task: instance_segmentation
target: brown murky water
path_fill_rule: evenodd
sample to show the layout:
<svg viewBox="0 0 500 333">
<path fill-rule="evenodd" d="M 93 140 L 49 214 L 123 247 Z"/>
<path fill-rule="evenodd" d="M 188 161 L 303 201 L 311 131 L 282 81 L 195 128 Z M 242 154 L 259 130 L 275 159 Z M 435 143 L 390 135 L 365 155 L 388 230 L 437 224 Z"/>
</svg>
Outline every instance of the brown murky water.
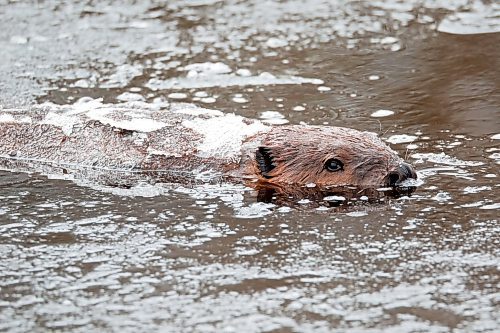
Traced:
<svg viewBox="0 0 500 333">
<path fill-rule="evenodd" d="M 162 99 L 186 101 L 275 123 L 301 123 L 345 126 L 378 132 L 418 169 L 422 184 L 414 194 L 376 204 L 357 205 L 340 212 L 299 201 L 291 207 L 259 203 L 251 189 L 230 185 L 190 187 L 145 186 L 126 190 L 79 183 L 38 175 L 0 171 L 0 332 L 44 331 L 277 332 L 497 332 L 500 328 L 499 166 L 500 162 L 500 8 L 495 2 L 465 1 L 380 1 L 370 4 L 321 1 L 253 2 L 205 0 L 188 1 L 94 2 L 0 2 L 0 106 L 13 107 L 48 101 L 68 105 L 83 97 L 103 98 L 107 102 Z"/>
</svg>

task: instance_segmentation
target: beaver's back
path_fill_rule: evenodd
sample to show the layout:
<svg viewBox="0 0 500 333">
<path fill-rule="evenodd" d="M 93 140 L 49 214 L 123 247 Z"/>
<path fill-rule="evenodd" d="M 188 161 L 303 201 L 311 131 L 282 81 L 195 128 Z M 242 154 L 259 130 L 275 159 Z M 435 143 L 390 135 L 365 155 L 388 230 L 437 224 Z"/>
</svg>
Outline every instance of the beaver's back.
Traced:
<svg viewBox="0 0 500 333">
<path fill-rule="evenodd" d="M 147 103 L 130 103 L 118 105 L 108 105 L 94 101 L 68 106 L 59 106 L 52 104 L 45 104 L 33 107 L 29 110 L 0 110 L 0 155 L 4 160 L 15 161 L 18 165 L 22 162 L 28 162 L 32 165 L 47 164 L 78 168 L 91 168 L 97 170 L 155 172 L 156 176 L 173 174 L 165 180 L 177 180 L 180 176 L 190 178 L 220 174 L 223 169 L 238 165 L 241 155 L 241 146 L 246 138 L 266 129 L 260 122 L 233 115 L 226 115 L 219 111 L 205 109 L 186 104 L 169 105 L 168 109 L 156 107 Z"/>
</svg>

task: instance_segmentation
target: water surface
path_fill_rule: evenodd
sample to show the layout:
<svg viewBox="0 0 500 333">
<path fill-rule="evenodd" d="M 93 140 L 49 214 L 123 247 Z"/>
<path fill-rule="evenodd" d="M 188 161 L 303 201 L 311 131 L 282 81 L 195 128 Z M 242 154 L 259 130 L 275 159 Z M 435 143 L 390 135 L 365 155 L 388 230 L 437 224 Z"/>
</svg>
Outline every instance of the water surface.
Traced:
<svg viewBox="0 0 500 333">
<path fill-rule="evenodd" d="M 133 100 L 184 101 L 277 124 L 301 123 L 350 127 L 377 132 L 418 169 L 423 183 L 414 194 L 373 204 L 358 204 L 343 210 L 319 207 L 301 200 L 285 206 L 258 202 L 257 194 L 245 187 L 225 184 L 202 187 L 145 186 L 128 189 L 110 188 L 38 175 L 0 171 L 0 332 L 50 331 L 277 332 L 494 332 L 500 329 L 499 219 L 500 109 L 499 5 L 484 1 L 418 1 L 338 2 L 322 1 L 252 2 L 199 0 L 195 1 L 130 1 L 117 6 L 113 1 L 57 3 L 49 1 L 36 3 L 0 1 L 0 105 L 7 108 L 46 102 L 70 105 L 82 97 L 102 98 L 109 103 Z"/>
</svg>

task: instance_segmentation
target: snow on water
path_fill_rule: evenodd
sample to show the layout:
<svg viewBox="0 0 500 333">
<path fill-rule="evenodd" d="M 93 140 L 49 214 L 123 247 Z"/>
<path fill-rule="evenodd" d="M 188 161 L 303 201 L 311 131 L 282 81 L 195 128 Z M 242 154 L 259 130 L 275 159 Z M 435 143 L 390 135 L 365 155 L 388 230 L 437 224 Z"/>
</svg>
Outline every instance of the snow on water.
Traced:
<svg viewBox="0 0 500 333">
<path fill-rule="evenodd" d="M 187 94 L 183 93 L 170 93 L 167 97 L 171 99 L 182 100 L 182 99 L 186 99 L 188 96 Z"/>
<path fill-rule="evenodd" d="M 488 209 L 486 210 L 500 209 L 500 203 L 494 203 L 492 204 L 484 205 L 478 209 Z"/>
<path fill-rule="evenodd" d="M 272 213 L 271 207 L 272 208 L 276 206 L 273 204 L 266 203 L 260 202 L 256 202 L 258 203 L 253 203 L 247 206 L 242 207 L 238 208 L 236 212 L 235 217 L 242 218 L 260 218 L 266 215 L 268 215 Z"/>
<path fill-rule="evenodd" d="M 233 102 L 241 104 L 248 103 L 248 99 L 247 99 L 240 94 L 235 95 L 232 99 L 233 101 Z"/>
<path fill-rule="evenodd" d="M 196 118 L 196 119 L 183 121 L 183 126 L 191 129 L 203 135 L 204 139 L 198 147 L 198 155 L 205 158 L 214 157 L 228 159 L 235 162 L 239 160 L 241 147 L 244 139 L 260 132 L 266 132 L 271 128 L 258 121 L 252 121 L 251 123 L 245 122 L 246 118 L 232 114 L 228 114 L 224 116 L 207 119 Z"/>
<path fill-rule="evenodd" d="M 283 114 L 277 111 L 265 111 L 260 114 L 259 118 L 263 120 L 263 122 L 270 124 L 276 125 L 280 125 L 285 124 L 289 122 Z"/>
<path fill-rule="evenodd" d="M 201 102 L 207 104 L 212 104 L 216 102 L 217 100 L 216 98 L 212 97 L 205 97 L 200 99 Z"/>
<path fill-rule="evenodd" d="M 386 141 L 391 143 L 393 144 L 404 143 L 408 143 L 412 142 L 418 138 L 417 136 L 403 134 L 401 135 L 393 135 L 386 139 Z"/>
<path fill-rule="evenodd" d="M 124 64 L 117 67 L 112 74 L 104 80 L 105 81 L 100 83 L 100 87 L 105 88 L 122 88 L 126 86 L 132 79 L 142 74 L 143 72 L 143 65 L 134 65 Z"/>
<path fill-rule="evenodd" d="M 442 152 L 438 154 L 436 153 L 417 153 L 410 155 L 414 158 L 420 160 L 426 160 L 430 162 L 452 166 L 480 166 L 485 164 L 479 161 L 464 161 L 448 155 Z"/>
<path fill-rule="evenodd" d="M 232 72 L 231 68 L 227 65 L 221 62 L 214 63 L 208 62 L 203 63 L 196 63 L 188 65 L 184 67 L 184 71 L 188 71 L 187 77 L 191 77 L 204 76 L 220 74 L 226 74 Z"/>
<path fill-rule="evenodd" d="M 284 47 L 288 45 L 288 41 L 287 40 L 273 37 L 270 37 L 266 42 L 266 46 L 268 46 L 270 48 L 279 48 Z"/>
<path fill-rule="evenodd" d="M 158 90 L 177 89 L 192 89 L 216 87 L 242 86 L 265 85 L 313 84 L 318 85 L 323 83 L 321 79 L 305 78 L 298 76 L 276 76 L 267 72 L 263 72 L 258 75 L 253 75 L 247 70 L 238 70 L 234 74 L 228 66 L 219 62 L 217 63 L 198 63 L 185 66 L 183 70 L 188 72 L 185 77 L 170 78 L 165 80 L 153 78 L 148 81 L 145 86 L 154 91 Z M 199 80 L 201 76 L 204 80 Z"/>
<path fill-rule="evenodd" d="M 447 15 L 439 24 L 437 28 L 438 31 L 446 33 L 464 35 L 500 32 L 500 5 L 497 1 L 490 4 L 485 4 L 481 2 L 474 2 L 467 6 L 467 11 L 461 12 L 461 11 Z"/>
<path fill-rule="evenodd" d="M 371 117 L 377 117 L 375 118 L 382 117 L 386 117 L 394 114 L 394 111 L 389 110 L 385 110 L 381 109 L 376 111 L 371 114 Z"/>
<path fill-rule="evenodd" d="M 128 92 L 124 92 L 116 97 L 117 100 L 125 102 L 140 101 L 145 101 L 145 98 L 141 95 L 137 93 Z"/>
</svg>

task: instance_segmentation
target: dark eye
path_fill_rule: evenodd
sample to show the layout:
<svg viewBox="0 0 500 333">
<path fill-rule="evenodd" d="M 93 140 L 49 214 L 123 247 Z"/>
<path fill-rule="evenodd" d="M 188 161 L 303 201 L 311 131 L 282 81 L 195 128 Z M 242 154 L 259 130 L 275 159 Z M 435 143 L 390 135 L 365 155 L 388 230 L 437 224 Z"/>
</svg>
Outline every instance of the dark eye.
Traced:
<svg viewBox="0 0 500 333">
<path fill-rule="evenodd" d="M 343 163 L 339 160 L 334 158 L 330 158 L 332 159 L 327 160 L 325 164 L 325 169 L 326 169 L 331 172 L 334 172 L 343 170 Z"/>
</svg>

